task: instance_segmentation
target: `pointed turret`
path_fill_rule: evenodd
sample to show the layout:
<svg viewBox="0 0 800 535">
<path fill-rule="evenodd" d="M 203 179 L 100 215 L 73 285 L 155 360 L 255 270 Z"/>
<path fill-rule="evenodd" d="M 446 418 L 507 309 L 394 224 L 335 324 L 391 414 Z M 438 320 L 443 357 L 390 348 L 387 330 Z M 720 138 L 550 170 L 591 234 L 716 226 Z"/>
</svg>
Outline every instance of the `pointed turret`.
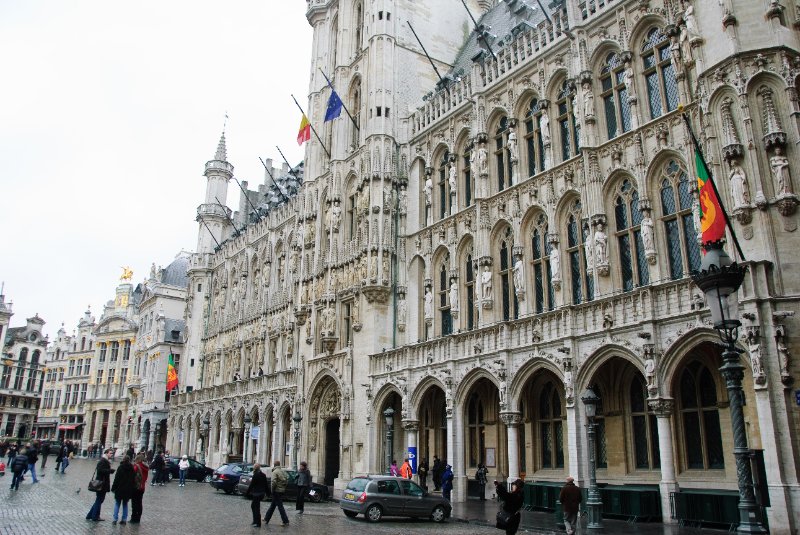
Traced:
<svg viewBox="0 0 800 535">
<path fill-rule="evenodd" d="M 227 155 L 225 133 L 223 129 L 217 148 L 214 159 L 218 161 L 227 161 Z"/>
</svg>

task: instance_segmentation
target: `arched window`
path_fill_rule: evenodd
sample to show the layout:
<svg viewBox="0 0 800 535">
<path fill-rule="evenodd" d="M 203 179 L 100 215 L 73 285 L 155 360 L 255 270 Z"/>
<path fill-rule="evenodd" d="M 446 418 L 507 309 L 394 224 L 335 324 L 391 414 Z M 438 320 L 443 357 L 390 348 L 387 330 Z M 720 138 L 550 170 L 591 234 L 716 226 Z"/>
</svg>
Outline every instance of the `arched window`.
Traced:
<svg viewBox="0 0 800 535">
<path fill-rule="evenodd" d="M 547 241 L 548 227 L 547 219 L 544 214 L 540 214 L 537 219 L 531 235 L 532 249 L 532 270 L 534 280 L 532 297 L 536 313 L 541 313 L 545 310 L 552 310 L 554 306 L 554 292 L 552 284 L 549 258 L 551 250 L 551 244 Z"/>
<path fill-rule="evenodd" d="M 679 398 L 686 465 L 687 469 L 724 469 L 723 451 L 715 382 L 708 368 L 698 361 L 694 361 L 685 368 L 681 376 Z"/>
<path fill-rule="evenodd" d="M 672 279 L 679 279 L 699 268 L 701 260 L 692 211 L 692 195 L 689 188 L 688 174 L 672 159 L 665 166 L 663 170 L 660 192 L 665 233 L 670 266 L 670 271 Z"/>
<path fill-rule="evenodd" d="M 647 401 L 647 392 L 646 385 L 642 377 L 637 375 L 631 382 L 630 389 L 631 424 L 633 438 L 634 464 L 637 469 L 651 469 L 660 468 L 660 453 L 658 441 L 658 433 L 656 417 L 650 410 Z"/>
<path fill-rule="evenodd" d="M 360 121 L 361 99 L 361 87 L 360 80 L 357 80 L 351 90 L 351 111 L 355 124 L 350 123 L 351 129 L 351 143 L 353 150 L 359 146 L 360 136 L 359 137 L 361 124 Z"/>
<path fill-rule="evenodd" d="M 636 286 L 646 285 L 649 281 L 649 275 L 640 228 L 642 217 L 638 204 L 639 200 L 638 193 L 629 180 L 625 178 L 616 191 L 615 208 L 616 233 L 619 249 L 619 256 L 623 287 L 624 291 L 630 291 Z"/>
<path fill-rule="evenodd" d="M 440 220 L 450 215 L 451 199 L 449 183 L 449 166 L 450 153 L 444 150 L 438 169 L 437 187 L 438 207 L 437 212 Z"/>
<path fill-rule="evenodd" d="M 85 343 L 86 341 L 85 337 L 82 337 L 81 340 L 81 351 L 84 351 L 85 347 Z"/>
<path fill-rule="evenodd" d="M 363 13 L 362 6 L 360 3 L 355 6 L 354 14 L 355 12 L 355 19 L 354 24 L 355 28 L 354 39 L 355 37 L 354 45 L 354 49 L 356 57 L 360 53 L 362 44 L 363 28 Z"/>
<path fill-rule="evenodd" d="M 494 152 L 497 177 L 497 192 L 502 191 L 511 185 L 512 170 L 510 157 L 505 147 L 508 130 L 508 117 L 502 116 L 498 122 L 497 128 L 494 135 L 495 144 L 495 148 Z"/>
<path fill-rule="evenodd" d="M 541 458 L 541 468 L 564 468 L 563 429 L 561 396 L 551 381 L 550 381 L 541 392 L 539 400 L 539 435 Z"/>
<path fill-rule="evenodd" d="M 679 96 L 674 67 L 671 59 L 669 38 L 658 28 L 652 28 L 643 42 L 641 57 L 643 62 L 643 73 L 647 86 L 648 100 L 651 117 L 654 119 L 662 115 L 664 111 L 669 112 L 674 110 L 678 107 Z"/>
<path fill-rule="evenodd" d="M 515 291 L 513 285 L 513 261 L 512 256 L 513 238 L 513 234 L 510 228 L 507 228 L 500 244 L 500 273 L 502 292 L 502 304 L 503 320 L 507 321 L 518 318 L 518 303 Z"/>
<path fill-rule="evenodd" d="M 438 299 L 438 306 L 440 318 L 440 329 L 441 335 L 447 335 L 452 333 L 452 324 L 451 307 L 448 298 L 449 283 L 448 279 L 447 266 L 450 260 L 446 259 L 441 263 L 439 270 Z"/>
<path fill-rule="evenodd" d="M 565 79 L 557 96 L 556 103 L 558 112 L 557 121 L 559 126 L 559 130 L 561 147 L 561 161 L 565 161 L 579 153 L 579 126 L 576 121 L 573 108 L 574 96 Z"/>
<path fill-rule="evenodd" d="M 542 110 L 539 102 L 536 98 L 532 98 L 529 103 L 526 112 L 524 121 L 525 127 L 525 139 L 528 176 L 531 177 L 538 173 L 545 170 L 545 155 L 542 134 L 541 136 L 540 121 Z"/>
<path fill-rule="evenodd" d="M 467 255 L 465 262 L 465 269 L 466 307 L 466 326 L 467 330 L 472 330 L 475 326 L 475 302 L 476 298 L 475 293 L 475 270 L 473 264 L 472 254 L 471 253 Z"/>
<path fill-rule="evenodd" d="M 29 351 L 28 348 L 23 347 L 20 351 L 19 356 L 19 363 L 22 364 L 26 363 Z"/>
<path fill-rule="evenodd" d="M 631 129 L 631 123 L 630 106 L 628 100 L 628 92 L 625 82 L 625 70 L 624 63 L 615 51 L 609 54 L 601 70 L 601 80 L 602 92 L 601 97 L 603 101 L 608 138 L 611 139 Z"/>
<path fill-rule="evenodd" d="M 576 200 L 572 205 L 567 220 L 567 247 L 566 254 L 569 260 L 569 272 L 572 294 L 572 301 L 574 305 L 586 301 L 594 300 L 594 287 L 592 274 L 587 271 L 586 258 L 582 251 L 584 244 L 589 233 L 588 226 L 581 226 L 581 212 L 582 208 L 580 202 Z"/>
<path fill-rule="evenodd" d="M 31 367 L 35 367 L 38 366 L 41 353 L 39 349 L 33 351 L 31 359 Z"/>
<path fill-rule="evenodd" d="M 478 463 L 483 462 L 483 455 L 485 444 L 484 411 L 483 404 L 476 392 L 470 398 L 468 404 L 468 439 L 469 467 L 477 467 Z"/>
<path fill-rule="evenodd" d="M 473 203 L 474 179 L 471 172 L 470 160 L 474 149 L 474 145 L 465 146 L 462 158 L 462 182 L 460 191 L 464 193 L 458 196 L 460 197 L 459 203 L 465 208 L 471 206 Z"/>
<path fill-rule="evenodd" d="M 607 468 L 607 446 L 605 428 L 605 417 L 603 403 L 603 395 L 599 386 L 595 385 L 591 387 L 595 393 L 600 399 L 596 408 L 596 415 L 595 420 L 596 424 L 595 447 L 595 456 L 597 468 Z"/>
</svg>

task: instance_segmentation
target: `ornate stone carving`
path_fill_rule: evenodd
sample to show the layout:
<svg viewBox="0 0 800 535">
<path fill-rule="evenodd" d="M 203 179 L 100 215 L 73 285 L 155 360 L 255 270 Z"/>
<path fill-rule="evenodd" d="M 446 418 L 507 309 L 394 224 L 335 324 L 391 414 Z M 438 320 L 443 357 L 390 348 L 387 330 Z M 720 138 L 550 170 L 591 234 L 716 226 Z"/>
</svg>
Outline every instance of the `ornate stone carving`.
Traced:
<svg viewBox="0 0 800 535">
<path fill-rule="evenodd" d="M 671 398 L 663 398 L 648 399 L 648 405 L 651 411 L 655 413 L 657 417 L 670 417 L 673 415 L 675 407 L 675 401 Z"/>
</svg>

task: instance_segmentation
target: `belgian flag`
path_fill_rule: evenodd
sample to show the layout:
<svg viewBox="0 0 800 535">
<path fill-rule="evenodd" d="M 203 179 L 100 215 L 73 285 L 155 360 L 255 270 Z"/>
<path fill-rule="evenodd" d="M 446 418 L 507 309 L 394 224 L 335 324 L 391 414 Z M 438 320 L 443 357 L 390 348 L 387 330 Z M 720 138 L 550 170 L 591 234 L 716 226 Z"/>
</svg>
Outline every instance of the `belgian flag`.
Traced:
<svg viewBox="0 0 800 535">
<path fill-rule="evenodd" d="M 178 378 L 176 368 L 175 368 L 173 355 L 174 354 L 170 353 L 168 363 L 167 375 L 166 390 L 171 391 L 178 387 Z"/>
</svg>

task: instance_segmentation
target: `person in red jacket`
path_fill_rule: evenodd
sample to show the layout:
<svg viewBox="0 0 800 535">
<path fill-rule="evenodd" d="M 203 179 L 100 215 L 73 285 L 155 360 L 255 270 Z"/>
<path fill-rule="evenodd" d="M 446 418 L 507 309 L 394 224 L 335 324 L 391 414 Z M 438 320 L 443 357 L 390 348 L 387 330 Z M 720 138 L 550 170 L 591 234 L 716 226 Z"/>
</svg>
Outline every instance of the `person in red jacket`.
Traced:
<svg viewBox="0 0 800 535">
<path fill-rule="evenodd" d="M 145 491 L 148 477 L 148 467 L 146 463 L 146 456 L 142 453 L 138 453 L 135 458 L 134 466 L 136 486 L 136 490 L 131 498 L 132 508 L 130 523 L 139 523 L 142 515 L 142 503 L 143 495 Z"/>
<path fill-rule="evenodd" d="M 411 465 L 408 458 L 405 458 L 403 464 L 400 469 L 400 476 L 406 479 L 412 479 L 413 473 Z"/>
</svg>

